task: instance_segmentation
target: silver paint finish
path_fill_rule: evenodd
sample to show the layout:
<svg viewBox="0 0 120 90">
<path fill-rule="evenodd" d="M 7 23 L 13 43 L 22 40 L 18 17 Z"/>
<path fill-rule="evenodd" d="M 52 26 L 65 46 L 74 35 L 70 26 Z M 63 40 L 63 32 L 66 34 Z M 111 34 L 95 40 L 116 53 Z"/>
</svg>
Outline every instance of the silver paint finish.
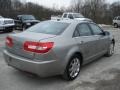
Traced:
<svg viewBox="0 0 120 90">
<path fill-rule="evenodd" d="M 99 35 L 85 36 L 73 37 L 73 34 L 77 25 L 81 23 L 89 23 L 91 22 L 77 21 L 71 21 L 68 20 L 64 21 L 58 21 L 61 22 L 66 22 L 71 23 L 67 29 L 60 35 L 53 35 L 37 33 L 29 32 L 24 31 L 23 33 L 8 35 L 14 39 L 14 43 L 15 43 L 13 48 L 6 47 L 6 48 L 4 51 L 5 61 L 6 59 L 7 64 L 11 66 L 22 70 L 25 71 L 31 72 L 39 75 L 42 77 L 50 76 L 55 75 L 63 74 L 70 59 L 75 53 L 79 53 L 81 54 L 83 63 L 81 64 L 85 64 L 96 59 L 101 56 L 108 52 L 110 44 L 111 44 L 111 36 L 109 35 Z M 23 48 L 23 44 L 25 41 L 29 41 L 44 42 L 54 42 L 54 47 L 48 53 L 42 54 L 38 54 L 24 51 Z M 8 62 L 11 60 L 12 60 L 12 62 Z M 57 22 L 56 20 L 55 22 Z"/>
</svg>

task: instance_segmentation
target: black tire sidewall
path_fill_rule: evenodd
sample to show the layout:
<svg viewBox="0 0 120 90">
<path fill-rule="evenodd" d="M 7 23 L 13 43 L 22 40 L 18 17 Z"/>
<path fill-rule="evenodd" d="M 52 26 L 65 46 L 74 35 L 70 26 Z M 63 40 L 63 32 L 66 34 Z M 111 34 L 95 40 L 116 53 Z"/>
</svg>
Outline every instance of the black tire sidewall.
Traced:
<svg viewBox="0 0 120 90">
<path fill-rule="evenodd" d="M 114 25 L 115 28 L 118 28 L 118 24 L 116 22 Z"/>
<path fill-rule="evenodd" d="M 110 46 L 109 49 L 106 55 L 108 57 L 112 56 L 114 53 L 114 52 L 111 54 L 110 53 Z M 115 48 L 115 47 L 114 43 L 110 43 L 112 44 L 109 46 L 113 45 L 113 51 Z"/>
<path fill-rule="evenodd" d="M 76 79 L 78 76 L 80 72 L 80 70 L 77 76 L 73 78 L 73 77 L 70 76 L 69 68 L 71 63 L 74 58 L 78 58 L 80 62 L 80 67 L 79 67 L 81 70 L 81 57 L 77 55 L 75 55 L 71 57 L 70 61 L 69 61 L 65 71 L 66 76 L 65 74 L 65 79 L 70 81 Z"/>
<path fill-rule="evenodd" d="M 24 24 L 22 27 L 22 31 L 24 31 L 26 29 L 26 25 Z"/>
</svg>

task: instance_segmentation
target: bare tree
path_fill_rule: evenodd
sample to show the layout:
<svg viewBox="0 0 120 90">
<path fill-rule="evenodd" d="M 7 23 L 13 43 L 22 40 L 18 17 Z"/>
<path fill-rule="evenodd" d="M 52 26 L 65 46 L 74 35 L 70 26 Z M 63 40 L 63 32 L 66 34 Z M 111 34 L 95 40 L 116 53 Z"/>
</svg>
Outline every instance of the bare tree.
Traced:
<svg viewBox="0 0 120 90">
<path fill-rule="evenodd" d="M 26 0 L 0 0 L 0 15 L 2 15 L 6 17 L 10 17 L 13 18 L 20 14 L 32 14 L 36 16 L 38 18 L 36 19 L 44 20 L 48 19 L 52 16 L 50 15 L 57 15 L 61 14 L 66 11 L 72 12 L 70 11 L 75 12 L 82 13 L 85 17 L 90 18 L 94 21 L 98 23 L 102 23 L 111 24 L 112 22 L 112 18 L 116 16 L 119 16 L 120 14 L 120 1 L 112 3 L 111 5 L 105 2 L 105 0 L 71 0 L 71 4 L 69 8 L 65 9 L 65 7 L 61 7 L 59 11 L 56 7 L 56 4 L 55 6 L 54 4 L 52 9 L 44 7 L 45 6 L 41 6 L 36 3 L 26 2 Z"/>
<path fill-rule="evenodd" d="M 73 11 L 81 13 L 86 17 L 90 18 L 96 22 L 98 23 L 102 23 L 103 22 L 103 18 L 105 17 L 106 6 L 105 8 L 106 5 L 105 0 L 83 0 L 85 1 L 79 0 L 72 0 L 72 4 L 71 7 Z"/>
<path fill-rule="evenodd" d="M 120 1 L 116 2 L 115 1 L 112 5 L 111 3 L 110 9 L 112 13 L 112 17 L 119 16 L 120 14 Z"/>
<path fill-rule="evenodd" d="M 72 12 L 76 12 L 80 13 L 81 11 L 82 6 L 84 5 L 84 1 L 82 0 L 72 0 L 71 2 L 70 9 Z"/>
<path fill-rule="evenodd" d="M 41 20 L 45 20 L 50 18 L 52 14 L 53 16 L 53 14 L 57 15 L 61 14 L 61 11 L 56 9 L 52 9 L 36 4 L 38 3 L 34 4 L 36 3 L 26 2 L 26 0 L 0 0 L 0 15 L 5 16 L 3 17 L 8 17 L 15 18 L 17 15 L 22 14 L 30 14 L 35 15 L 36 18 Z"/>
</svg>

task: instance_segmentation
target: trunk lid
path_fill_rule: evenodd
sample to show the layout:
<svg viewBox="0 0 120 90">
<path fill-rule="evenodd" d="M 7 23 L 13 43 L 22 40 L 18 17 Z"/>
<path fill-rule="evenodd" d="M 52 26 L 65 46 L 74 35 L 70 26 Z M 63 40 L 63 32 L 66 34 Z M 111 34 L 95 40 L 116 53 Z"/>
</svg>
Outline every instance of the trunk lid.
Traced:
<svg viewBox="0 0 120 90">
<path fill-rule="evenodd" d="M 13 47 L 10 47 L 6 46 L 6 49 L 10 52 L 17 55 L 27 58 L 32 59 L 34 59 L 34 53 L 33 52 L 29 52 L 24 50 L 24 45 L 25 41 L 29 41 L 38 42 L 41 40 L 52 38 L 56 36 L 57 35 L 51 35 L 38 33 L 28 32 L 24 32 L 22 33 L 9 35 L 9 38 L 10 36 L 13 40 Z"/>
</svg>

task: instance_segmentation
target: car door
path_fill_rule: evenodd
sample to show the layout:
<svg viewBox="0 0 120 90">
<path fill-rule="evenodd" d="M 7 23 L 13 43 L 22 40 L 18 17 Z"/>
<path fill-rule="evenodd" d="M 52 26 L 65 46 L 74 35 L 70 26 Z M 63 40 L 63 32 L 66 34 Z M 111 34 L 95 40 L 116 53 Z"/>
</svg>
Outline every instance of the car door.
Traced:
<svg viewBox="0 0 120 90">
<path fill-rule="evenodd" d="M 117 19 L 117 23 L 120 27 L 120 16 L 119 15 Z"/>
<path fill-rule="evenodd" d="M 96 42 L 96 38 L 93 37 L 93 34 L 87 23 L 81 23 L 83 24 L 78 24 L 75 31 L 75 38 L 79 46 L 80 50 L 80 52 L 82 52 L 84 60 L 87 61 L 92 60 L 90 59 L 94 58 L 95 54 L 95 51 L 96 47 L 95 49 Z"/>
<path fill-rule="evenodd" d="M 89 23 L 91 29 L 94 35 L 93 37 L 96 38 L 96 46 L 95 44 L 96 51 L 95 51 L 97 55 L 99 55 L 104 54 L 107 50 L 108 48 L 106 47 L 109 47 L 109 37 L 105 35 L 103 30 L 97 25 L 93 23 Z"/>
<path fill-rule="evenodd" d="M 22 25 L 22 20 L 20 16 L 17 17 L 16 25 L 18 29 L 21 29 Z"/>
</svg>

